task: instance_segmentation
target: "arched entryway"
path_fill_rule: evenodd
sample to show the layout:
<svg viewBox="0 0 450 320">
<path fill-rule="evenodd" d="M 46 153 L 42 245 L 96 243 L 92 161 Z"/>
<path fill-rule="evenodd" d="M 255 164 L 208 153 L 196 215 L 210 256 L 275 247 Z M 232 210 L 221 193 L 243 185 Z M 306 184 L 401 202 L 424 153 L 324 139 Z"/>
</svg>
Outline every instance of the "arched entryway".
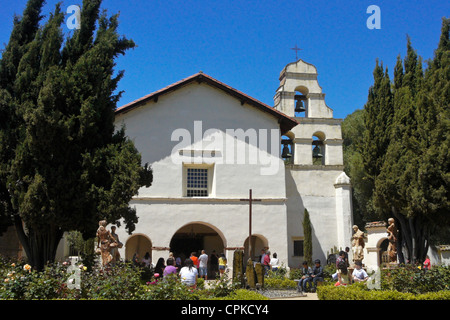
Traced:
<svg viewBox="0 0 450 320">
<path fill-rule="evenodd" d="M 140 234 L 135 234 L 130 236 L 126 242 L 125 247 L 125 261 L 131 261 L 135 253 L 137 253 L 139 257 L 140 262 L 147 252 L 151 255 L 152 253 L 152 243 L 150 239 L 146 235 Z"/>
<path fill-rule="evenodd" d="M 388 238 L 384 238 L 379 240 L 377 247 L 379 248 L 379 266 L 384 266 L 388 264 L 389 262 L 389 257 L 387 249 L 388 251 L 389 242 Z"/>
<path fill-rule="evenodd" d="M 224 249 L 226 245 L 223 235 L 217 228 L 209 224 L 201 222 L 192 222 L 180 228 L 173 236 L 170 243 L 170 251 L 174 253 L 175 256 L 180 257 L 184 262 L 184 259 L 188 258 L 192 252 L 196 252 L 199 255 L 203 249 L 209 255 L 214 251 L 219 255 L 224 252 Z"/>
<path fill-rule="evenodd" d="M 269 244 L 267 238 L 261 235 L 257 234 L 253 234 L 252 237 L 252 243 L 251 241 L 252 247 L 252 252 L 251 256 L 253 261 L 257 261 L 261 255 L 261 250 L 269 248 Z M 247 237 L 244 243 L 244 261 L 246 262 L 248 259 L 249 244 L 248 237 Z"/>
</svg>

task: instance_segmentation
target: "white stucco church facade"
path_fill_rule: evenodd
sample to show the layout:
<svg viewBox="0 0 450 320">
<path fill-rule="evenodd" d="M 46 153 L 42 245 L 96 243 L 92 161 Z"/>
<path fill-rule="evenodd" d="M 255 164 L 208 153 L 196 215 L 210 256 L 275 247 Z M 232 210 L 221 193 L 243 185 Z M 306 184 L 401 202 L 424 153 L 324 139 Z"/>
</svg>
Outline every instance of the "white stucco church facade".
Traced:
<svg viewBox="0 0 450 320">
<path fill-rule="evenodd" d="M 189 257 L 189 252 L 198 251 L 224 253 L 231 263 L 234 250 L 242 249 L 248 259 L 249 237 L 251 231 L 252 258 L 256 258 L 262 249 L 268 247 L 271 253 L 276 253 L 283 266 L 297 268 L 303 260 L 303 221 L 304 209 L 308 209 L 312 226 L 313 258 L 325 262 L 327 252 L 334 247 L 351 247 L 352 225 L 351 183 L 343 171 L 341 119 L 334 119 L 332 109 L 325 104 L 325 95 L 318 83 L 316 67 L 299 59 L 281 70 L 279 87 L 275 92 L 273 108 L 201 72 L 191 76 L 121 107 L 116 110 L 116 128 L 125 125 L 127 136 L 133 140 L 142 157 L 142 162 L 150 164 L 153 170 L 153 185 L 148 188 L 143 187 L 129 204 L 136 209 L 139 220 L 132 235 L 127 234 L 123 227 L 116 231 L 124 245 L 120 250 L 121 257 L 130 260 L 136 252 L 141 258 L 149 251 L 155 264 L 159 257 L 166 259 L 172 251 L 178 256 Z M 250 232 L 249 218 L 250 204 L 248 200 L 250 189 L 252 193 Z"/>
</svg>

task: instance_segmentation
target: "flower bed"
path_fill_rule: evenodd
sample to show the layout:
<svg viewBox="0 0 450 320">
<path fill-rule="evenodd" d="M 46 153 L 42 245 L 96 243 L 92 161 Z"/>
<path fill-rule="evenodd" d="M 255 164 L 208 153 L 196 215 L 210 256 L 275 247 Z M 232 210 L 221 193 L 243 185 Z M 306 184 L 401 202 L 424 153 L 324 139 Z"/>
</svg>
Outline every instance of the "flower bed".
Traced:
<svg viewBox="0 0 450 320">
<path fill-rule="evenodd" d="M 125 300 L 213 300 L 217 299 L 234 300 L 264 300 L 268 298 L 254 291 L 241 289 L 236 286 L 226 277 L 222 280 L 217 280 L 208 284 L 208 288 L 205 288 L 203 279 L 199 279 L 196 290 L 182 284 L 178 277 L 155 278 L 152 271 L 126 263 L 119 263 L 107 270 L 95 269 L 91 271 L 81 264 L 73 266 L 67 263 L 49 265 L 39 273 L 24 262 L 13 262 L 0 258 L 0 276 L 3 280 L 0 284 L 0 299 L 28 300 L 33 299 L 41 300 L 50 299 Z"/>
</svg>

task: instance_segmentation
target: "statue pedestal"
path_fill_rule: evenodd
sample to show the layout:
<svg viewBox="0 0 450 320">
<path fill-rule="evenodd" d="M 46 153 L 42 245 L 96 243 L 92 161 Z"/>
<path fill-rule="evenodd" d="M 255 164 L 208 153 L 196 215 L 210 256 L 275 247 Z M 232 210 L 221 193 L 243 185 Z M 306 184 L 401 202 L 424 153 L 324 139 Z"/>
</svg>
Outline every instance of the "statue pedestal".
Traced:
<svg viewBox="0 0 450 320">
<path fill-rule="evenodd" d="M 394 269 L 398 268 L 399 264 L 398 266 L 398 262 L 389 262 L 391 263 L 387 263 L 386 266 L 387 269 Z"/>
</svg>

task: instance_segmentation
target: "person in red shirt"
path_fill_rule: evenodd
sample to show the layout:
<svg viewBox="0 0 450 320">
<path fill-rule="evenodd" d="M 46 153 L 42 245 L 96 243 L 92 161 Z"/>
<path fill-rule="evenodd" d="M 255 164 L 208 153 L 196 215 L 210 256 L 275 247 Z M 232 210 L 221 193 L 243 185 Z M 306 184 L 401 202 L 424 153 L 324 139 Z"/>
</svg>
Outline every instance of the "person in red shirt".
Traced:
<svg viewBox="0 0 450 320">
<path fill-rule="evenodd" d="M 269 270 L 271 269 L 270 260 L 270 251 L 267 251 L 265 257 L 264 255 L 263 263 L 265 270 L 265 275 L 267 275 Z"/>
<path fill-rule="evenodd" d="M 198 269 L 199 267 L 199 262 L 195 252 L 192 252 L 190 258 L 193 262 L 195 267 Z"/>
<path fill-rule="evenodd" d="M 427 255 L 425 260 L 423 264 L 423 269 L 426 270 L 430 270 L 431 268 L 431 262 L 428 255 Z"/>
</svg>

